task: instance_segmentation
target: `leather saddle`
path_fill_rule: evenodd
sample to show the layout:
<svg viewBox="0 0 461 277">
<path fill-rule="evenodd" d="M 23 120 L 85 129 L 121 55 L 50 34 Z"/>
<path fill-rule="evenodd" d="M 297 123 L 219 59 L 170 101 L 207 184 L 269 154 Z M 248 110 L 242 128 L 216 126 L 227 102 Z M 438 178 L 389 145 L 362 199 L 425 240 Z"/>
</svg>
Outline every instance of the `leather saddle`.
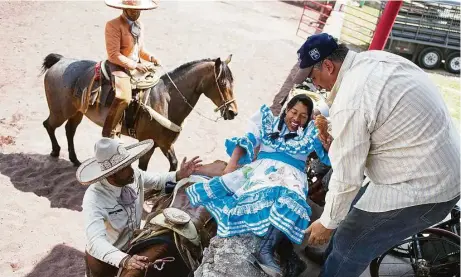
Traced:
<svg viewBox="0 0 461 277">
<path fill-rule="evenodd" d="M 165 194 L 155 197 L 153 211 L 147 216 L 144 231 L 150 237 L 164 234 L 165 230 L 173 231 L 175 240 L 176 246 L 184 261 L 193 272 L 200 264 L 204 248 L 208 246 L 211 238 L 215 236 L 217 231 L 217 226 L 215 221 L 205 208 L 201 206 L 195 208 L 191 205 L 185 192 L 186 188 L 190 186 L 194 183 L 204 181 L 208 178 L 221 175 L 227 164 L 222 161 L 216 161 L 210 164 L 204 165 L 196 172 L 196 175 L 178 182 L 172 194 Z M 190 219 L 186 224 L 175 224 L 165 219 L 164 210 L 168 208 L 175 208 L 186 213 Z"/>
<path fill-rule="evenodd" d="M 75 96 L 81 99 L 82 106 L 81 110 L 85 112 L 89 106 L 99 103 L 101 105 L 110 106 L 114 97 L 114 91 L 112 87 L 112 82 L 113 78 L 106 60 L 97 63 L 81 76 L 78 81 Z M 148 72 L 142 73 L 136 70 L 129 70 L 131 87 L 133 96 L 135 96 L 140 91 L 151 88 L 158 84 L 160 77 L 157 73 L 155 66 L 150 66 Z"/>
<path fill-rule="evenodd" d="M 130 81 L 132 86 L 132 90 L 137 90 L 135 89 L 141 90 L 151 88 L 155 86 L 159 81 L 160 80 L 160 76 L 156 73 L 156 69 L 154 66 L 150 66 L 148 72 L 143 73 L 136 70 L 131 70 L 130 73 L 130 77 L 131 75 Z"/>
</svg>

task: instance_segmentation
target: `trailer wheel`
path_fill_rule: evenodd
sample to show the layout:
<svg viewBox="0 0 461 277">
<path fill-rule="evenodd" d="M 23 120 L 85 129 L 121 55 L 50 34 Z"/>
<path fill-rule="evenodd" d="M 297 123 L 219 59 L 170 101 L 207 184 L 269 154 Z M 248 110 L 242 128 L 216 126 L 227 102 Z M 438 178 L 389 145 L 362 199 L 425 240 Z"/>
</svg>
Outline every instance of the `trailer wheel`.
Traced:
<svg viewBox="0 0 461 277">
<path fill-rule="evenodd" d="M 436 48 L 432 47 L 430 47 L 423 49 L 420 53 L 418 58 L 418 62 L 421 67 L 427 69 L 434 69 L 439 67 L 441 63 L 442 59 L 442 54 L 440 50 Z"/>
<path fill-rule="evenodd" d="M 460 53 L 451 53 L 447 58 L 445 62 L 445 68 L 448 72 L 456 74 L 459 74 L 460 72 Z"/>
</svg>

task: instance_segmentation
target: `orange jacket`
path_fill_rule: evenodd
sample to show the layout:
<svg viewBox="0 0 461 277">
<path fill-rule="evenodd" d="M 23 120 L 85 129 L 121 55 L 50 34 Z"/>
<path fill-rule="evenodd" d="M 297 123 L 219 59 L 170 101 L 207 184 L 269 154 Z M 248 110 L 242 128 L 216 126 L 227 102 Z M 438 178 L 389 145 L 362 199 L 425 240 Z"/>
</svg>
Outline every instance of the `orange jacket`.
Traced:
<svg viewBox="0 0 461 277">
<path fill-rule="evenodd" d="M 106 23 L 105 30 L 105 35 L 106 49 L 108 56 L 108 60 L 113 63 L 128 69 L 136 69 L 137 62 L 129 58 L 128 58 L 133 50 L 135 41 L 130 31 L 130 26 L 125 17 L 122 15 Z M 139 55 L 141 59 L 151 61 L 152 55 L 148 51 L 144 49 L 144 25 L 138 21 L 141 31 L 138 39 Z"/>
</svg>

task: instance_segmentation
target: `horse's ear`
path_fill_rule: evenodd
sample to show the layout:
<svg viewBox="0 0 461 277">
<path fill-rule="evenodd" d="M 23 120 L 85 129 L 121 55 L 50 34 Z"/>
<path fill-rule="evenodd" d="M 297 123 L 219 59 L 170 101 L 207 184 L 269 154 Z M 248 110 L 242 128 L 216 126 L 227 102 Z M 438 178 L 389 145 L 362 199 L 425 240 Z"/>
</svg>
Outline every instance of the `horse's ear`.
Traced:
<svg viewBox="0 0 461 277">
<path fill-rule="evenodd" d="M 222 72 L 222 62 L 220 58 L 217 58 L 215 62 L 215 66 L 216 78 L 219 79 Z"/>
<path fill-rule="evenodd" d="M 221 67 L 222 62 L 220 58 L 218 57 L 215 61 L 215 68 L 218 69 Z"/>
<path fill-rule="evenodd" d="M 231 62 L 232 58 L 232 54 L 231 53 L 225 61 L 226 64 L 229 64 Z"/>
</svg>

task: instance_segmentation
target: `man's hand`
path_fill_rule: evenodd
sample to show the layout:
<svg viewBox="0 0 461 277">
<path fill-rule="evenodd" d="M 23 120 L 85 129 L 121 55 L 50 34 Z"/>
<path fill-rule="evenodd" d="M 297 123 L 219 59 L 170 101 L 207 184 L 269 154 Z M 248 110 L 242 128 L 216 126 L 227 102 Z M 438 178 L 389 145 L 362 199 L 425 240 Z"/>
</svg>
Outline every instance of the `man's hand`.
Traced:
<svg viewBox="0 0 461 277">
<path fill-rule="evenodd" d="M 320 222 L 318 219 L 311 224 L 305 232 L 306 234 L 310 234 L 308 240 L 308 244 L 312 246 L 322 245 L 328 242 L 334 230 L 325 228 Z"/>
<path fill-rule="evenodd" d="M 331 143 L 332 142 L 332 138 L 330 134 L 328 132 L 328 120 L 322 115 L 317 115 L 314 122 L 319 131 L 318 137 L 322 143 L 325 149 L 328 151 Z"/>
<path fill-rule="evenodd" d="M 323 115 L 319 114 L 320 115 L 316 115 L 315 120 L 314 122 L 316 127 L 318 128 L 319 132 L 319 133 L 323 135 L 328 133 L 328 121 Z"/>
<path fill-rule="evenodd" d="M 200 167 L 202 166 L 201 162 L 203 161 L 198 158 L 198 155 L 191 160 L 189 162 L 185 156 L 180 166 L 180 170 L 176 172 L 176 180 L 178 181 L 184 178 L 188 177 L 193 173 Z"/>
<path fill-rule="evenodd" d="M 140 63 L 138 63 L 136 67 L 136 71 L 137 70 L 142 73 L 148 72 L 149 71 L 149 67 L 147 65 Z"/>
<path fill-rule="evenodd" d="M 159 66 L 160 65 L 160 61 L 157 59 L 153 57 L 151 57 L 151 61 L 155 66 Z"/>
<path fill-rule="evenodd" d="M 133 256 L 129 258 L 125 261 L 122 261 L 122 267 L 128 270 L 132 270 L 136 269 L 141 270 L 147 269 L 149 262 L 148 257 L 143 256 L 133 255 Z"/>
</svg>

